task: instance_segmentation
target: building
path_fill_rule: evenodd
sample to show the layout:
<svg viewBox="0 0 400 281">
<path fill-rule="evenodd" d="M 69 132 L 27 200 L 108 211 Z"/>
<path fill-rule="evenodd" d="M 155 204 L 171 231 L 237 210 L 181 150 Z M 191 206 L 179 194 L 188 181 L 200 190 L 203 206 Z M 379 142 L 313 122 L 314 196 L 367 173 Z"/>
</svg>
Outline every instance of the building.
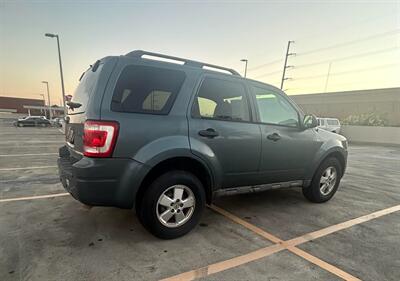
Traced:
<svg viewBox="0 0 400 281">
<path fill-rule="evenodd" d="M 47 116 L 49 119 L 49 115 L 48 106 L 44 104 L 44 100 L 36 99 L 32 99 L 9 97 L 4 97 L 0 96 L 0 112 L 16 113 L 19 114 L 34 115 Z M 63 107 L 55 106 L 54 105 L 51 107 L 52 115 L 53 117 L 57 116 L 61 116 L 65 113 Z"/>
<path fill-rule="evenodd" d="M 45 106 L 44 101 L 45 100 L 37 99 L 30 99 L 24 98 L 8 97 L 0 96 L 0 111 L 19 113 L 24 114 L 28 114 L 28 109 L 23 107 L 26 106 Z M 31 111 L 32 116 L 33 115 L 42 115 L 43 113 L 44 112 L 39 109 L 38 109 Z"/>
<path fill-rule="evenodd" d="M 291 95 L 290 97 L 307 113 L 311 113 L 321 117 L 335 117 L 342 120 L 350 116 L 372 113 L 376 114 L 386 119 L 389 126 L 400 126 L 400 88 L 387 88 L 383 89 L 379 89 L 348 91 L 298 95 Z"/>
</svg>

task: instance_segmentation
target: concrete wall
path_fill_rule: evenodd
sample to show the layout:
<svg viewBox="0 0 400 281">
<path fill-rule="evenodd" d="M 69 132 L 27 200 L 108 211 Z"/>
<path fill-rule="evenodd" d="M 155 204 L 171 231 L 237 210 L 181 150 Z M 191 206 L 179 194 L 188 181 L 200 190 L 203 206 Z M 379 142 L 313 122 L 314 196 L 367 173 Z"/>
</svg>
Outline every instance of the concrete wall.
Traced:
<svg viewBox="0 0 400 281">
<path fill-rule="evenodd" d="M 349 142 L 370 143 L 380 144 L 399 145 L 400 147 L 400 127 L 385 127 L 363 126 L 359 126 L 343 125 L 341 129 L 341 134 L 347 138 Z"/>
<path fill-rule="evenodd" d="M 369 113 L 373 112 L 387 119 L 389 126 L 400 126 L 400 88 L 389 88 L 385 89 L 380 89 L 353 91 L 322 93 L 317 94 L 295 95 L 289 96 L 307 113 L 312 113 L 322 117 L 335 117 L 341 120 L 351 115 L 355 115 Z"/>
</svg>

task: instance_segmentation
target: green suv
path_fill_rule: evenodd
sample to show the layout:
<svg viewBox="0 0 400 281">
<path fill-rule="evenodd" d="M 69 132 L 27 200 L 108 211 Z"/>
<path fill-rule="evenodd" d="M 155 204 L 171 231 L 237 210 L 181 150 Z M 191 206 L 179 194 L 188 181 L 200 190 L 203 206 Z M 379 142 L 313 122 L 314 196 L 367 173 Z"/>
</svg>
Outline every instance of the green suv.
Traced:
<svg viewBox="0 0 400 281">
<path fill-rule="evenodd" d="M 176 57 L 142 51 L 134 51 L 125 55 L 106 57 L 97 61 L 81 76 L 79 85 L 71 101 L 66 119 L 66 145 L 60 148 L 58 161 L 60 178 L 65 188 L 74 198 L 87 205 L 96 206 L 113 206 L 123 208 L 135 209 L 139 219 L 146 228 L 157 237 L 169 239 L 184 235 L 197 226 L 206 204 L 211 204 L 215 197 L 219 196 L 260 191 L 282 187 L 301 187 L 306 198 L 317 203 L 328 201 L 335 194 L 346 167 L 347 155 L 347 142 L 344 137 L 318 128 L 315 115 L 305 115 L 299 107 L 280 90 L 270 85 L 244 78 L 231 69 Z"/>
</svg>

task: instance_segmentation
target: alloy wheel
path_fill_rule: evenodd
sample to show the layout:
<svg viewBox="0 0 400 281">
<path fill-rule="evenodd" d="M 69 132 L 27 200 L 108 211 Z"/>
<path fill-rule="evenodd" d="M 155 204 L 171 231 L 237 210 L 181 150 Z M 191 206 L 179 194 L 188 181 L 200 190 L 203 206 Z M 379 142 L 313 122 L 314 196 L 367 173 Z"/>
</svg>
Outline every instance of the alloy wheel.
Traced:
<svg viewBox="0 0 400 281">
<path fill-rule="evenodd" d="M 159 221 L 165 226 L 171 228 L 179 227 L 185 223 L 190 219 L 194 212 L 195 206 L 195 198 L 193 193 L 190 188 L 184 185 L 173 185 L 165 190 L 158 199 L 156 207 L 156 214 Z"/>
</svg>

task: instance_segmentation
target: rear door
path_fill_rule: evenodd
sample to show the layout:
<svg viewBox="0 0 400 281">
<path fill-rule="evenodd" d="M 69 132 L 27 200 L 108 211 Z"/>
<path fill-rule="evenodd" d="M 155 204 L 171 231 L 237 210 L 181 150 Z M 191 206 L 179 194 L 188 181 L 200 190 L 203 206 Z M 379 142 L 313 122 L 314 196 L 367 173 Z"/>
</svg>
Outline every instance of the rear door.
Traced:
<svg viewBox="0 0 400 281">
<path fill-rule="evenodd" d="M 191 148 L 193 153 L 202 158 L 212 167 L 216 175 L 219 179 L 217 183 L 218 187 L 231 187 L 244 185 L 248 185 L 254 180 L 258 170 L 261 147 L 261 140 L 260 129 L 257 124 L 252 123 L 252 116 L 248 94 L 245 86 L 240 79 L 221 78 L 220 76 L 206 75 L 202 80 L 192 104 L 191 111 L 189 114 L 189 131 Z"/>
</svg>

